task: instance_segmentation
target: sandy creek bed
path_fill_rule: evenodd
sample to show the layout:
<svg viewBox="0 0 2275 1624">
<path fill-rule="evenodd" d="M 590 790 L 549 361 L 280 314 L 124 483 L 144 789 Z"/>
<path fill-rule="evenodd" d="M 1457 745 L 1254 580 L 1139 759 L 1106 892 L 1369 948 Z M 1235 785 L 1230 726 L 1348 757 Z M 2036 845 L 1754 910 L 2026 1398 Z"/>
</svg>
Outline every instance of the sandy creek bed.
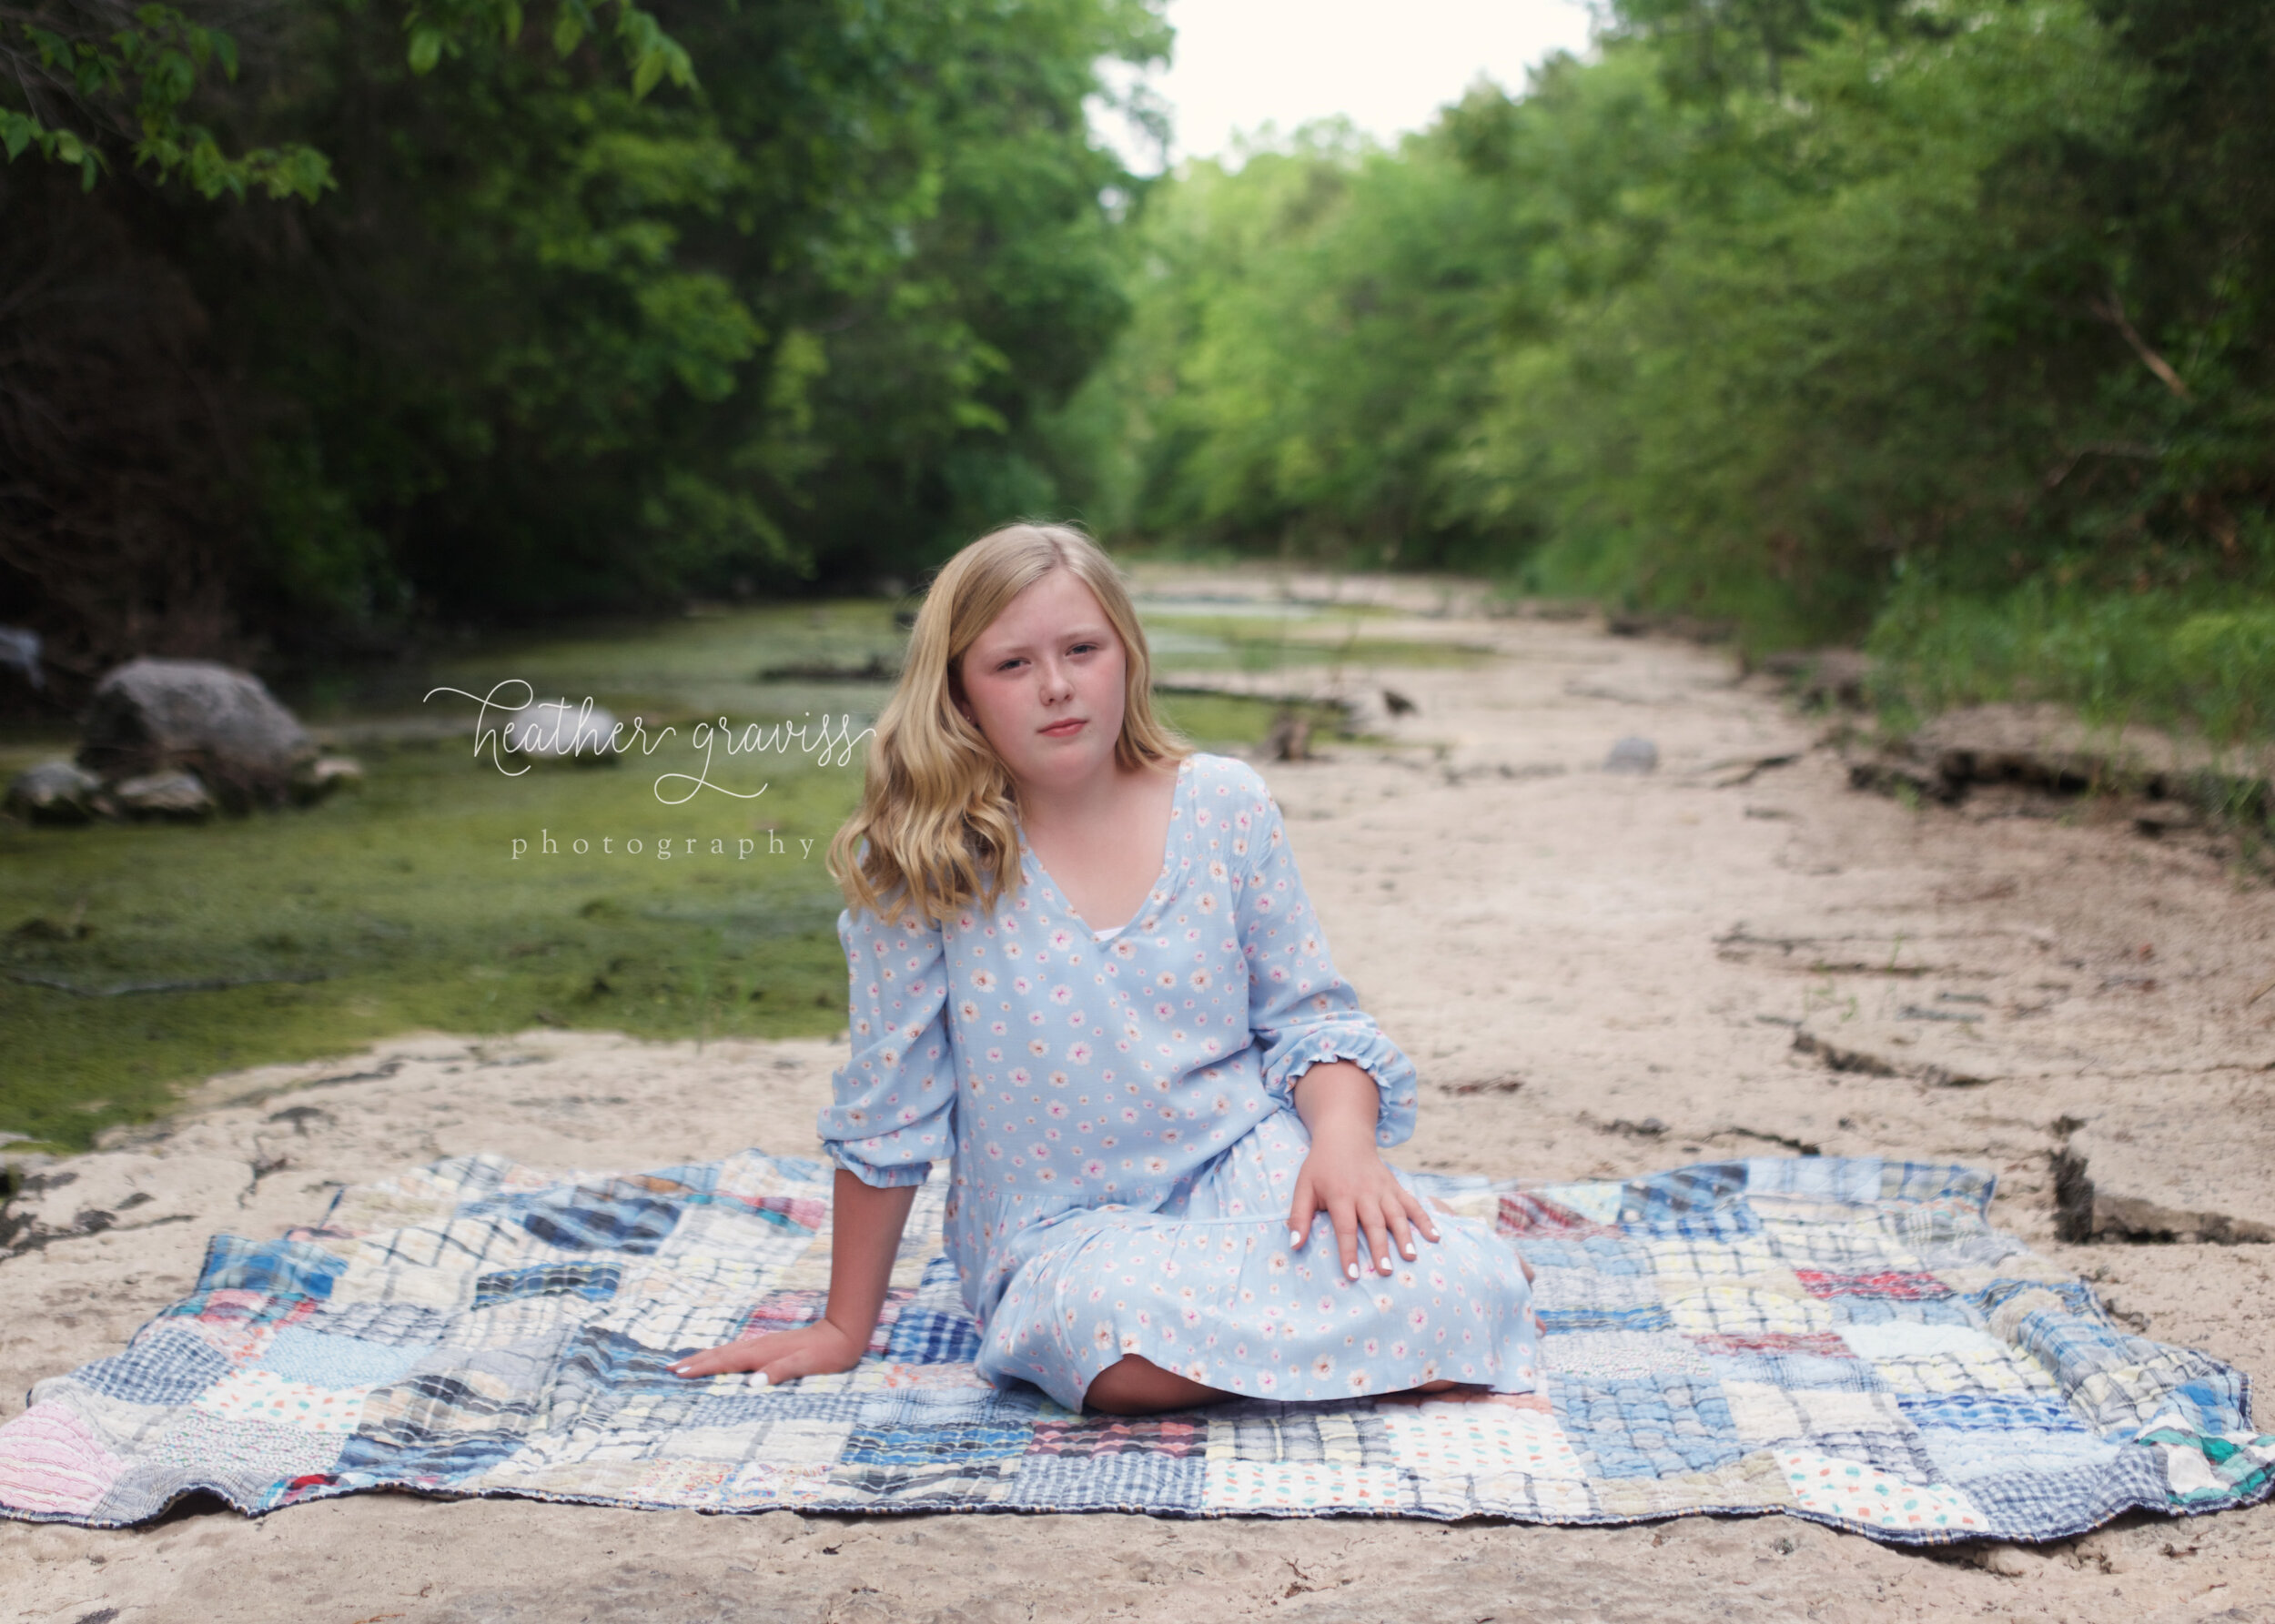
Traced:
<svg viewBox="0 0 2275 1624">
<path fill-rule="evenodd" d="M 1398 1155 L 1410 1166 L 1569 1178 L 1790 1149 L 1969 1161 L 2000 1172 L 1997 1221 L 2093 1280 L 2113 1311 L 2157 1337 L 2205 1348 L 2259 1377 L 2275 1371 L 2275 1245 L 2128 1242 L 2123 1233 L 2242 1236 L 2275 1232 L 2275 993 L 2249 1002 L 2275 973 L 2275 889 L 2238 883 L 2215 847 L 2142 837 L 2119 808 L 2060 809 L 1996 797 L 1921 812 L 1852 790 L 1823 730 L 1710 649 L 1610 637 L 1588 623 L 1466 619 L 1431 590 L 1374 587 L 1436 614 L 1368 629 L 1494 647 L 1485 667 L 1375 672 L 1420 708 L 1390 726 L 1400 748 L 1338 747 L 1332 760 L 1267 766 L 1340 963 L 1425 1077 L 1421 1131 Z M 1126 1517 L 730 1517 L 374 1496 L 300 1507 L 258 1521 L 199 1508 L 133 1533 L 0 1525 L 0 1619 L 106 1624 L 162 1620 L 746 1620 L 1856 1619 L 1978 1613 L 2063 1619 L 2275 1619 L 2275 1508 L 2175 1523 L 2141 1517 L 2058 1547 L 1906 1553 L 1783 1517 L 1594 1529 L 1346 1521 L 1192 1523 Z M 207 1233 L 269 1234 L 319 1215 L 332 1188 L 440 1155 L 492 1149 L 545 1167 L 636 1167 L 754 1146 L 804 1153 L 837 1046 L 823 1043 L 651 1045 L 602 1035 L 535 1033 L 489 1044 L 420 1034 L 346 1060 L 217 1078 L 165 1129 L 65 1166 L 76 1179 L 17 1205 L 36 1236 L 100 1208 L 118 1223 L 0 1260 L 0 1389 L 10 1415 L 33 1380 L 115 1350 L 150 1313 L 190 1286 Z M 2094 1183 L 2099 1244 L 2058 1243 L 2053 1159 L 2065 1151 Z M 1652 738 L 1661 764 L 1647 776 L 1599 770 L 1613 740 Z"/>
</svg>

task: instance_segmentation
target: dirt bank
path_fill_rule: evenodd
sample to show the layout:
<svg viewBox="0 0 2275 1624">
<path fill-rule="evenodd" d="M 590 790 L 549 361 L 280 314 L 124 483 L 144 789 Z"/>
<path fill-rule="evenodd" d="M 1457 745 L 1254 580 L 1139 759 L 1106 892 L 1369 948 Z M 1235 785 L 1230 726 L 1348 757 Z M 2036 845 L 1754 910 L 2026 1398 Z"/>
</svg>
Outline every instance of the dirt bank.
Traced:
<svg viewBox="0 0 2275 1624">
<path fill-rule="evenodd" d="M 1341 747 L 1332 760 L 1267 767 L 1340 961 L 1427 1081 L 1410 1165 L 1559 1177 L 1618 1175 L 1711 1155 L 1801 1150 L 1965 1160 L 1999 1170 L 1998 1222 L 2090 1277 L 2128 1323 L 2267 1375 L 2274 1361 L 2275 1219 L 2275 892 L 2238 883 L 2208 841 L 2146 838 L 2120 812 L 2007 797 L 1919 810 L 1855 791 L 1820 731 L 1707 649 L 1608 636 L 1590 624 L 1464 618 L 1461 602 L 1419 590 L 1384 634 L 1492 647 L 1484 667 L 1338 674 L 1353 693 L 1395 687 L 1416 709 L 1386 723 L 1397 748 Z M 728 1518 L 367 1496 L 250 1520 L 197 1513 L 129 1534 L 0 1526 L 0 1615 L 30 1620 L 881 1619 L 1878 1619 L 1960 1612 L 2094 1619 L 2275 1619 L 2275 1508 L 2180 1523 L 2143 1518 L 2052 1549 L 1913 1555 L 1781 1518 L 1603 1530 L 1351 1522 L 1187 1524 L 1127 1518 Z M 269 1233 L 318 1214 L 332 1187 L 441 1155 L 492 1149 L 547 1166 L 640 1166 L 745 1147 L 804 1151 L 836 1048 L 824 1043 L 693 1046 L 535 1032 L 487 1048 L 421 1034 L 341 1062 L 217 1078 L 163 1134 L 48 1170 L 51 1185 L 11 1210 L 31 1246 L 0 1264 L 0 1394 L 116 1347 L 148 1314 L 188 1287 L 207 1232 Z M 1655 742 L 1655 772 L 1613 775 L 1600 765 L 1623 735 Z"/>
</svg>

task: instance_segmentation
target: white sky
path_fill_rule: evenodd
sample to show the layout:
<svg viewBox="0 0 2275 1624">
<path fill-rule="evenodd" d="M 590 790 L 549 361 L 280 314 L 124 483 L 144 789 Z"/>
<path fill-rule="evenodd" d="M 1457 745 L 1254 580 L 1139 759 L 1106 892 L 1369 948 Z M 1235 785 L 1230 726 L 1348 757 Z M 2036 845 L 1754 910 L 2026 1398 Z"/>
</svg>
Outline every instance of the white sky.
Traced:
<svg viewBox="0 0 2275 1624">
<path fill-rule="evenodd" d="M 1588 44 L 1590 15 L 1584 0 L 1169 0 L 1167 16 L 1177 31 L 1172 65 L 1149 78 L 1155 92 L 1170 106 L 1176 133 L 1169 160 L 1228 155 L 1237 135 L 1251 135 L 1269 123 L 1284 132 L 1309 120 L 1340 114 L 1383 142 L 1422 126 L 1481 76 L 1512 91 L 1522 88 L 1527 68 L 1558 49 L 1581 53 Z M 1140 173 L 1158 169 L 1160 153 L 1127 132 L 1123 120 L 1110 115 L 1097 120 L 1098 132 Z"/>
</svg>

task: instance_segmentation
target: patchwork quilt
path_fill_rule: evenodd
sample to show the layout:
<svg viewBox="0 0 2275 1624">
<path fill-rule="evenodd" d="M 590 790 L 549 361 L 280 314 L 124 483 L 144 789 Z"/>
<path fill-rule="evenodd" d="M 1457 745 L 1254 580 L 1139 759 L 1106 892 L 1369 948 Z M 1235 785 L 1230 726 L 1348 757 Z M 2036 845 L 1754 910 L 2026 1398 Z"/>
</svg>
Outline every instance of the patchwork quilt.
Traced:
<svg viewBox="0 0 2275 1624">
<path fill-rule="evenodd" d="M 1961 1167 L 1827 1157 L 1699 1165 L 1634 1181 L 1531 1185 L 1447 1177 L 1422 1181 L 1461 1213 L 1488 1218 L 1535 1265 L 1548 1375 L 1542 1394 L 1521 1399 L 1228 1404 L 1138 1421 L 1071 1413 L 1032 1388 L 991 1389 L 973 1371 L 977 1339 L 938 1241 L 942 1180 L 921 1192 L 882 1323 L 856 1370 L 766 1388 L 740 1375 L 689 1383 L 665 1368 L 687 1350 L 818 1318 L 826 1296 L 830 1169 L 817 1161 L 752 1154 L 641 1175 L 549 1176 L 490 1155 L 450 1160 L 339 1195 L 323 1225 L 272 1240 L 215 1237 L 195 1292 L 146 1326 L 125 1350 L 37 1385 L 28 1408 L 0 1427 L 0 1515 L 109 1528 L 142 1522 L 199 1490 L 251 1513 L 380 1488 L 714 1511 L 1118 1510 L 1194 1517 L 1363 1515 L 1603 1524 L 1694 1513 L 1787 1513 L 1895 1542 L 2061 1538 L 2133 1508 L 2195 1514 L 2260 1500 L 2275 1487 L 2275 1439 L 2252 1427 L 2246 1377 L 2206 1355 L 2132 1336 L 2108 1320 L 2093 1294 L 1986 1223 L 1990 1176 Z"/>
</svg>

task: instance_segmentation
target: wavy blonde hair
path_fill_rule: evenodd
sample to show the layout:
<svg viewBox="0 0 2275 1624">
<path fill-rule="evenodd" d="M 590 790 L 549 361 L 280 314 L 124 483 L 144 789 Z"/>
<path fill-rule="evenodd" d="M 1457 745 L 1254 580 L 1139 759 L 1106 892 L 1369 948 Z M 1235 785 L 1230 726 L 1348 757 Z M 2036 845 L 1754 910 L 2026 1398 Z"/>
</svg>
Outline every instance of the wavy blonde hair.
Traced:
<svg viewBox="0 0 2275 1624">
<path fill-rule="evenodd" d="M 940 570 L 915 620 L 899 681 L 879 718 L 869 750 L 862 804 L 832 841 L 826 862 L 852 909 L 914 913 L 940 923 L 974 901 L 988 908 L 1018 886 L 1019 848 L 1016 785 L 985 735 L 956 708 L 962 657 L 1017 594 L 1054 570 L 1068 570 L 1091 590 L 1122 642 L 1126 655 L 1125 711 L 1115 758 L 1125 770 L 1187 755 L 1191 747 L 1154 715 L 1148 646 L 1119 571 L 1096 541 L 1070 525 L 1023 522 L 995 530 L 963 548 Z"/>
</svg>

